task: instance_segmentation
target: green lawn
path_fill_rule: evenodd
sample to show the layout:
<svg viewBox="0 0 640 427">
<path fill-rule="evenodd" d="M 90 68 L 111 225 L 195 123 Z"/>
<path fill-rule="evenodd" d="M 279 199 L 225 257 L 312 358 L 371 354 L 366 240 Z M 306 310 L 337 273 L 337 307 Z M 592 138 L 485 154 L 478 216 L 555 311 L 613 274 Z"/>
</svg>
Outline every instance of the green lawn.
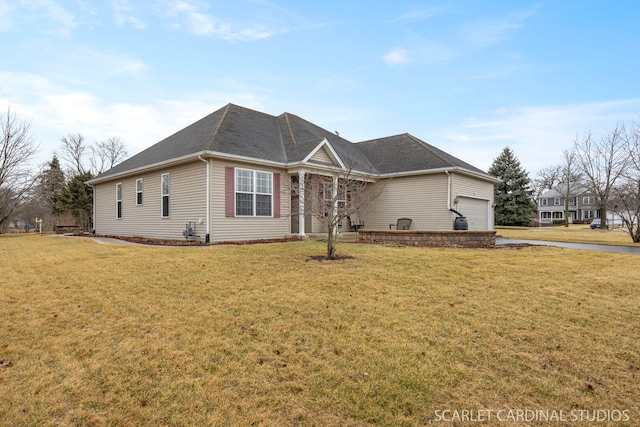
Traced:
<svg viewBox="0 0 640 427">
<path fill-rule="evenodd" d="M 309 259 L 325 253 L 324 243 L 312 242 L 196 247 L 128 247 L 97 244 L 88 239 L 34 236 L 0 237 L 0 424 L 13 426 L 250 425 L 280 426 L 287 425 L 349 426 L 478 425 L 474 422 L 436 423 L 445 410 L 531 410 L 544 411 L 611 410 L 627 411 L 630 425 L 640 425 L 640 325 L 638 321 L 640 272 L 638 256 L 544 247 L 489 249 L 421 248 L 339 243 L 338 252 L 352 258 L 328 262 Z M 547 425 L 531 422 L 518 425 Z"/>
</svg>

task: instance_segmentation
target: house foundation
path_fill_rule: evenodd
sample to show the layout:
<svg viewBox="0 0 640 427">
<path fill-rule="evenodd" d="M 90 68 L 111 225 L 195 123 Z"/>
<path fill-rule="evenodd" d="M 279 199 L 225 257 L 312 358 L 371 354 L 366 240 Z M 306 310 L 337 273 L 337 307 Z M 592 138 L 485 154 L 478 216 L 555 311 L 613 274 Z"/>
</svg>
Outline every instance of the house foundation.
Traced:
<svg viewBox="0 0 640 427">
<path fill-rule="evenodd" d="M 359 231 L 359 241 L 368 241 L 380 243 L 413 246 L 424 246 L 447 247 L 453 246 L 474 247 L 486 247 L 495 245 L 495 239 L 496 231 L 471 231 L 467 230 L 441 231 L 417 230 L 369 230 L 363 229 Z"/>
</svg>

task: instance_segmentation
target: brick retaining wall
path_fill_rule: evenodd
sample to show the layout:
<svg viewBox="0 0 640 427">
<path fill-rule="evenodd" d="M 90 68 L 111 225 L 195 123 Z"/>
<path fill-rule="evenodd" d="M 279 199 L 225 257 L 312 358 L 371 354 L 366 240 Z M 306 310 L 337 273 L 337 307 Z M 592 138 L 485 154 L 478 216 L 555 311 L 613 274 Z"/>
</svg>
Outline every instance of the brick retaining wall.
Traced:
<svg viewBox="0 0 640 427">
<path fill-rule="evenodd" d="M 495 246 L 495 231 L 438 231 L 416 230 L 369 230 L 363 229 L 359 231 L 359 239 L 365 241 L 369 241 L 390 244 L 398 244 L 410 246 L 442 246 L 446 247 L 451 246 L 480 247 Z"/>
</svg>

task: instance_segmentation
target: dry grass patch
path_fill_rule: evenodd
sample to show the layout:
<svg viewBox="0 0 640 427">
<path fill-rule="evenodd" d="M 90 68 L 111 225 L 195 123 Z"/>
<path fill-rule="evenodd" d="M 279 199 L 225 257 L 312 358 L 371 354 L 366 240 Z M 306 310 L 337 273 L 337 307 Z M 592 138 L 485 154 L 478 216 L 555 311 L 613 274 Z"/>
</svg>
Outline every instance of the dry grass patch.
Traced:
<svg viewBox="0 0 640 427">
<path fill-rule="evenodd" d="M 613 245 L 638 247 L 640 244 L 634 243 L 628 233 L 623 229 L 608 230 L 590 229 L 589 225 L 571 225 L 567 228 L 562 226 L 554 227 L 496 227 L 497 236 L 514 239 L 535 240 L 541 240 L 562 242 L 594 244 Z"/>
<path fill-rule="evenodd" d="M 11 366 L 0 368 L 0 419 L 9 425 L 420 425 L 435 421 L 437 409 L 627 409 L 634 425 L 639 422 L 640 328 L 637 321 L 640 275 L 637 256 L 541 247 L 488 250 L 383 247 L 374 245 L 341 244 L 338 251 L 353 258 L 328 263 L 309 259 L 324 252 L 323 243 L 308 242 L 198 248 L 128 247 L 98 245 L 88 240 L 33 236 L 0 240 L 0 319 L 0 360 L 11 360 Z"/>
</svg>

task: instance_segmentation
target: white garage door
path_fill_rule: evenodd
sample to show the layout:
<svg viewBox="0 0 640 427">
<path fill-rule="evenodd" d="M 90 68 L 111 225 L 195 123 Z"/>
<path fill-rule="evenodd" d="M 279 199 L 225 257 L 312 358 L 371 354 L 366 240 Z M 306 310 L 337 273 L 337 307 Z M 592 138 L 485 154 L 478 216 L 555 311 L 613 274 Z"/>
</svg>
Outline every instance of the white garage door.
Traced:
<svg viewBox="0 0 640 427">
<path fill-rule="evenodd" d="M 489 201 L 479 199 L 464 197 L 459 197 L 456 209 L 459 212 L 467 218 L 468 226 L 468 230 L 488 230 L 489 225 L 488 222 L 488 209 Z"/>
</svg>

